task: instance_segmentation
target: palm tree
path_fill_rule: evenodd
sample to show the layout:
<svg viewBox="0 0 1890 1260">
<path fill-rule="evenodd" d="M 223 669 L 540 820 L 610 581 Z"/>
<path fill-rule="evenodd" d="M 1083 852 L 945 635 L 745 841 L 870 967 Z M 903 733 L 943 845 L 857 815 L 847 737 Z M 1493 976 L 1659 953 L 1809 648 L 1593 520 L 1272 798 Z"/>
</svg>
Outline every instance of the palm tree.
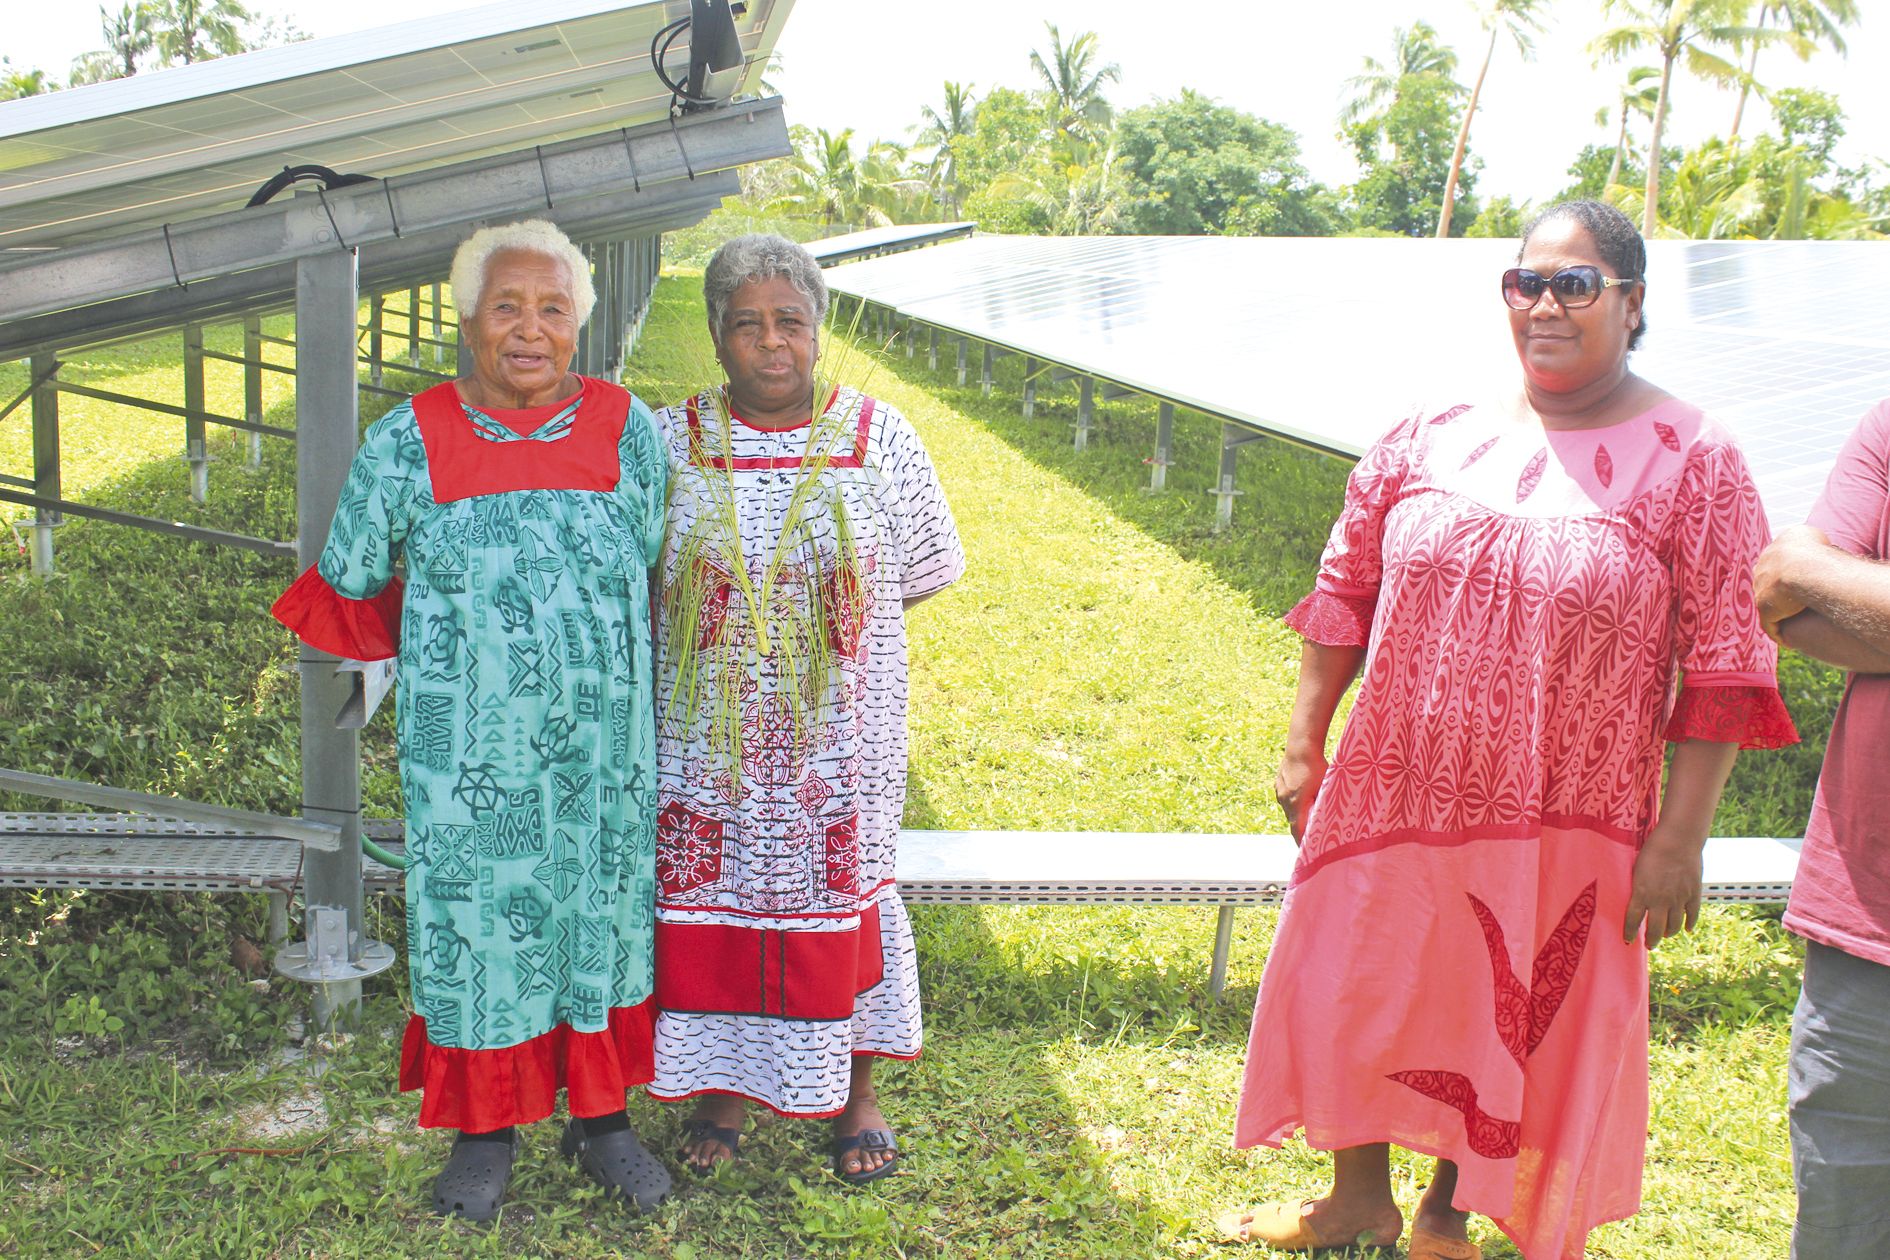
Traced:
<svg viewBox="0 0 1890 1260">
<path fill-rule="evenodd" d="M 899 199 L 924 190 L 924 182 L 900 176 L 897 168 L 902 155 L 896 147 L 876 142 L 863 162 L 852 155 L 852 129 L 832 133 L 823 128 L 797 134 L 797 152 L 792 160 L 796 175 L 789 192 L 781 199 L 782 204 L 819 216 L 824 226 L 845 225 L 888 226 L 895 220 L 887 210 L 899 208 Z"/>
<path fill-rule="evenodd" d="M 1784 28 L 1807 41 L 1800 58 L 1809 54 L 1813 45 L 1820 43 L 1827 45 L 1842 56 L 1848 52 L 1840 27 L 1857 24 L 1860 15 L 1855 0 L 1765 0 L 1760 6 L 1756 26 L 1766 30 L 1774 18 L 1783 18 Z M 1729 140 L 1737 140 L 1748 95 L 1753 85 L 1760 45 L 1756 40 L 1752 45 L 1729 134 Z"/>
<path fill-rule="evenodd" d="M 1490 0 L 1482 14 L 1483 25 L 1491 34 L 1486 54 L 1470 96 L 1458 135 L 1443 195 L 1436 235 L 1440 238 L 1448 237 L 1453 211 L 1453 204 L 1471 124 L 1478 106 L 1481 91 L 1500 36 L 1506 33 L 1511 37 L 1524 61 L 1531 60 L 1534 52 L 1532 33 L 1542 30 L 1542 18 L 1535 12 L 1547 0 Z"/>
<path fill-rule="evenodd" d="M 153 16 L 156 44 L 165 63 L 182 62 L 186 64 L 242 52 L 249 47 L 240 25 L 255 18 L 239 0 L 157 0 Z"/>
<path fill-rule="evenodd" d="M 1642 234 L 1652 236 L 1658 225 L 1660 147 L 1670 101 L 1672 73 L 1676 61 L 1685 56 L 1685 68 L 1694 75 L 1725 86 L 1742 81 L 1746 72 L 1713 49 L 1745 47 L 1746 42 L 1795 42 L 1800 38 L 1789 32 L 1744 26 L 1745 0 L 1604 0 L 1604 11 L 1619 13 L 1628 20 L 1603 32 L 1589 46 L 1601 58 L 1614 62 L 1642 49 L 1653 49 L 1661 56 L 1661 75 L 1648 148 L 1647 176 L 1643 197 Z"/>
<path fill-rule="evenodd" d="M 918 144 L 934 146 L 929 173 L 934 192 L 946 205 L 950 216 L 957 217 L 961 201 L 961 190 L 958 185 L 956 147 L 961 140 L 972 133 L 975 127 L 975 104 L 971 94 L 972 85 L 945 81 L 943 111 L 927 105 L 921 107 L 922 127 L 917 136 Z"/>
<path fill-rule="evenodd" d="M 147 0 L 127 1 L 115 16 L 102 5 L 99 10 L 105 47 L 82 55 L 74 61 L 70 82 L 77 85 L 133 76 L 138 72 L 138 60 L 152 51 L 156 42 L 153 7 Z"/>
<path fill-rule="evenodd" d="M 1340 113 L 1341 125 L 1350 126 L 1391 104 L 1399 95 L 1399 85 L 1407 76 L 1432 75 L 1447 79 L 1456 71 L 1457 54 L 1439 43 L 1436 31 L 1427 22 L 1417 21 L 1410 28 L 1396 27 L 1393 33 L 1394 56 L 1388 65 L 1368 56 L 1364 60 L 1364 72 L 1347 80 L 1354 95 Z"/>
<path fill-rule="evenodd" d="M 1597 111 L 1596 123 L 1604 126 L 1610 116 L 1618 110 L 1619 118 L 1615 151 L 1604 189 L 1619 183 L 1627 151 L 1627 133 L 1630 115 L 1651 119 L 1657 102 L 1658 86 L 1659 69 L 1643 66 L 1631 68 L 1624 83 L 1619 87 L 1617 104 Z"/>
<path fill-rule="evenodd" d="M 1092 32 L 1081 32 L 1065 46 L 1055 23 L 1045 22 L 1052 44 L 1051 56 L 1047 61 L 1039 51 L 1030 52 L 1030 62 L 1052 103 L 1059 133 L 1082 140 L 1094 140 L 1107 130 L 1114 111 L 1100 93 L 1103 82 L 1120 82 L 1120 68 L 1113 63 L 1091 70 L 1099 48 L 1097 36 Z"/>
</svg>

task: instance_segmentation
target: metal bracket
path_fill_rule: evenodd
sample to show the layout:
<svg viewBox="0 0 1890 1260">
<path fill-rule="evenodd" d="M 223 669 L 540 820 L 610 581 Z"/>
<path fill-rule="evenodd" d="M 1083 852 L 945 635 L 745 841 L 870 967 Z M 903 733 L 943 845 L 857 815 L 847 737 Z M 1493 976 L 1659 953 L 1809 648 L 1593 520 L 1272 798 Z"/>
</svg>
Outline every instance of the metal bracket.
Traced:
<svg viewBox="0 0 1890 1260">
<path fill-rule="evenodd" d="M 394 685 L 396 673 L 396 662 L 390 659 L 365 662 L 343 659 L 336 667 L 336 675 L 352 674 L 350 695 L 336 715 L 335 724 L 337 729 L 361 729 L 366 725 Z"/>
<path fill-rule="evenodd" d="M 392 947 L 381 942 L 360 938 L 347 927 L 348 913 L 343 907 L 307 906 L 305 920 L 306 940 L 287 944 L 276 953 L 274 968 L 288 978 L 318 984 L 360 980 L 378 974 L 392 966 L 396 956 Z"/>
</svg>

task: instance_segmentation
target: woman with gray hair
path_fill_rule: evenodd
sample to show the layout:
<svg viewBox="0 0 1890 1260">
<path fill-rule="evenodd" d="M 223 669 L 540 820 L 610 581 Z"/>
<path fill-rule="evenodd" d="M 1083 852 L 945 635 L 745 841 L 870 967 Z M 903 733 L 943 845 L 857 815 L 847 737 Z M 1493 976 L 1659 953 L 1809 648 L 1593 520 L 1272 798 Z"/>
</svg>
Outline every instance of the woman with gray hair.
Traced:
<svg viewBox="0 0 1890 1260">
<path fill-rule="evenodd" d="M 594 300 L 585 257 L 551 223 L 530 221 L 481 230 L 460 247 L 450 271 L 466 354 L 461 378 L 427 389 L 371 425 L 356 455 L 322 557 L 276 602 L 274 614 L 312 646 L 345 658 L 398 660 L 397 719 L 405 816 L 407 936 L 413 1005 L 399 1069 L 402 1090 L 422 1089 L 419 1124 L 460 1131 L 432 1195 L 435 1212 L 486 1221 L 498 1212 L 519 1140 L 517 1126 L 549 1116 L 563 1090 L 572 1116 L 562 1145 L 597 1182 L 645 1209 L 663 1200 L 670 1178 L 627 1126 L 625 1091 L 651 1079 L 653 780 L 648 574 L 660 551 L 667 464 L 648 408 L 620 387 L 570 373 L 577 336 Z"/>
<path fill-rule="evenodd" d="M 957 580 L 966 562 L 937 474 L 913 426 L 892 406 L 816 376 L 827 290 L 818 266 L 802 247 L 775 236 L 741 236 L 718 249 L 703 277 L 710 332 L 727 381 L 657 414 L 673 467 L 658 635 L 657 1021 L 655 1097 L 701 1099 L 685 1127 L 684 1160 L 702 1172 L 737 1155 L 747 1101 L 787 1116 L 834 1119 L 833 1171 L 849 1184 L 892 1173 L 898 1149 L 872 1088 L 873 1058 L 915 1058 L 922 1040 L 913 936 L 894 881 L 894 857 L 905 793 L 907 668 L 904 610 Z"/>
</svg>

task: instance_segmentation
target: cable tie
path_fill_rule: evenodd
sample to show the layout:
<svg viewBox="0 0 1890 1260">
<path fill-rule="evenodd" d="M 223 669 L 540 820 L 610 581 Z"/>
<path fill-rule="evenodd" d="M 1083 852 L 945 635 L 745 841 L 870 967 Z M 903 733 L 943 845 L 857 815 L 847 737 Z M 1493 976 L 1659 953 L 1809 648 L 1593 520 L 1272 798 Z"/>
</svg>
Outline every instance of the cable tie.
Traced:
<svg viewBox="0 0 1890 1260">
<path fill-rule="evenodd" d="M 673 111 L 669 120 L 673 138 L 683 159 L 689 180 L 693 182 L 696 176 L 678 129 L 675 115 Z"/>
<path fill-rule="evenodd" d="M 384 179 L 382 182 L 385 199 L 388 207 L 394 235 L 398 240 L 402 235 L 395 206 L 391 193 L 391 181 Z"/>
<path fill-rule="evenodd" d="M 186 282 L 182 280 L 176 257 L 169 224 L 166 222 L 161 226 L 176 287 L 187 288 Z"/>
<path fill-rule="evenodd" d="M 548 173 L 541 145 L 535 145 L 534 149 L 541 177 L 547 209 L 555 209 L 548 178 Z"/>
<path fill-rule="evenodd" d="M 631 140 L 627 127 L 620 127 L 620 134 L 622 138 L 632 178 L 634 191 L 640 193 L 640 183 Z"/>
</svg>

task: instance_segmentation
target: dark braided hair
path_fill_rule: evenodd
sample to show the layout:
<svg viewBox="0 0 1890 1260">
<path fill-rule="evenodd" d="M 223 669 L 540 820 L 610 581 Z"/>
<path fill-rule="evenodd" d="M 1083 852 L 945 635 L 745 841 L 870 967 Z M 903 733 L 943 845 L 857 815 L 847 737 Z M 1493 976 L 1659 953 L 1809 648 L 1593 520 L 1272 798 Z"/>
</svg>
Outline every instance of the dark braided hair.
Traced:
<svg viewBox="0 0 1890 1260">
<path fill-rule="evenodd" d="M 1572 200 L 1551 205 L 1535 216 L 1524 229 L 1521 243 L 1524 249 L 1537 228 L 1551 220 L 1571 219 L 1592 237 L 1603 260 L 1618 278 L 1645 281 L 1646 247 L 1640 232 L 1623 212 L 1612 205 L 1590 200 Z M 1630 332 L 1627 349 L 1631 352 L 1642 339 L 1647 327 L 1643 295 L 1642 315 L 1638 325 Z"/>
</svg>

